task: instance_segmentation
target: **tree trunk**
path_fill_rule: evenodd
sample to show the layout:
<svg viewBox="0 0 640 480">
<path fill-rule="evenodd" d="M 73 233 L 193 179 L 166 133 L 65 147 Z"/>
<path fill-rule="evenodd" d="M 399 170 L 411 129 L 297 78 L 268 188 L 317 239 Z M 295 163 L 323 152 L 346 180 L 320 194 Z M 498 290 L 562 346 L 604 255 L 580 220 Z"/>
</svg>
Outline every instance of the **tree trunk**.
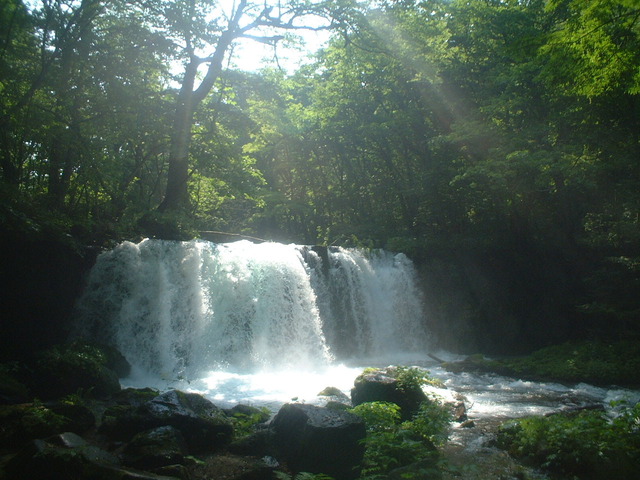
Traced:
<svg viewBox="0 0 640 480">
<path fill-rule="evenodd" d="M 161 212 L 179 210 L 189 204 L 188 190 L 189 164 L 189 153 L 194 112 L 198 106 L 206 97 L 221 74 L 223 59 L 233 40 L 242 33 L 238 26 L 247 4 L 247 0 L 241 0 L 230 21 L 227 30 L 222 32 L 212 56 L 205 59 L 198 58 L 192 52 L 185 70 L 185 74 L 178 97 L 174 118 L 169 161 L 169 167 L 165 197 L 157 209 Z M 194 88 L 198 67 L 203 63 L 210 63 L 206 74 L 196 91 Z"/>
<path fill-rule="evenodd" d="M 165 196 L 158 208 L 161 212 L 175 210 L 188 203 L 188 192 L 187 188 L 189 159 L 189 153 L 191 134 L 195 105 L 193 88 L 198 67 L 198 62 L 194 57 L 187 66 L 174 115 L 169 162 L 169 166 Z"/>
</svg>

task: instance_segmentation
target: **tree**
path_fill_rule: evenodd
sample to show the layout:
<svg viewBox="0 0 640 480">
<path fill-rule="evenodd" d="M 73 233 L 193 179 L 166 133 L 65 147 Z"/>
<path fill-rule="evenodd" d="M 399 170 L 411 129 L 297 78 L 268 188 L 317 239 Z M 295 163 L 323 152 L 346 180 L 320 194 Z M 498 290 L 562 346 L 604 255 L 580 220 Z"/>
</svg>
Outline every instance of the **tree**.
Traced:
<svg viewBox="0 0 640 480">
<path fill-rule="evenodd" d="M 214 87 L 224 68 L 224 62 L 236 40 L 246 38 L 275 45 L 282 37 L 275 32 L 280 30 L 297 29 L 333 28 L 344 19 L 345 7 L 339 2 L 304 0 L 279 3 L 277 7 L 259 1 L 237 0 L 228 12 L 212 12 L 205 6 L 192 0 L 164 5 L 164 12 L 172 33 L 182 44 L 181 58 L 185 64 L 174 115 L 166 193 L 159 209 L 163 211 L 180 209 L 188 203 L 189 151 L 195 111 Z M 301 23 L 310 16 L 320 16 L 329 22 L 319 28 Z M 202 80 L 197 84 L 199 70 L 204 65 Z"/>
</svg>

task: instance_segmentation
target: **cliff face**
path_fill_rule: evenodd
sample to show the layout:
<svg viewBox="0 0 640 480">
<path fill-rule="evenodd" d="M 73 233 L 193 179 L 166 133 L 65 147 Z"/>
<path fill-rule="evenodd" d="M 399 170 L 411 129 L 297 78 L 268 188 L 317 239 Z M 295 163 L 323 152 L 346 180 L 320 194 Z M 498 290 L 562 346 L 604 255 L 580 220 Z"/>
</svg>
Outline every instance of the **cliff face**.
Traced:
<svg viewBox="0 0 640 480">
<path fill-rule="evenodd" d="M 0 238 L 0 285 L 3 285 L 0 296 L 0 361 L 23 358 L 38 350 L 66 340 L 69 328 L 69 322 L 74 303 L 81 289 L 83 279 L 93 263 L 97 252 L 79 248 L 69 241 L 52 236 L 48 238 L 45 234 L 29 235 L 22 232 L 8 231 Z"/>
<path fill-rule="evenodd" d="M 437 252 L 422 259 L 418 266 L 425 295 L 426 321 L 440 348 L 461 353 L 512 354 L 526 353 L 546 345 L 562 342 L 586 334 L 583 328 L 577 328 L 578 317 L 574 308 L 582 289 L 579 276 L 575 272 L 576 265 L 566 261 L 558 255 L 536 252 L 524 255 L 520 252 L 495 249 Z"/>
</svg>

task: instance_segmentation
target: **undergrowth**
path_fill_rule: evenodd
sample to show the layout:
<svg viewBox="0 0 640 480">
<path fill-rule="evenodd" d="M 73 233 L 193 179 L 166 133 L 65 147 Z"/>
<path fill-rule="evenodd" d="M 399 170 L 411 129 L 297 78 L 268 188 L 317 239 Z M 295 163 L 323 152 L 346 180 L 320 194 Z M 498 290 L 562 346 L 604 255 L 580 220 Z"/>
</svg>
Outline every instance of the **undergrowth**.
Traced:
<svg viewBox="0 0 640 480">
<path fill-rule="evenodd" d="M 585 382 L 603 385 L 617 384 L 622 385 L 640 385 L 640 342 L 624 341 L 612 343 L 596 341 L 584 341 L 567 343 L 541 349 L 524 358 L 506 360 L 502 362 L 505 366 L 517 374 L 525 374 L 568 382 Z"/>
<path fill-rule="evenodd" d="M 590 480 L 618 480 L 636 478 L 640 461 L 640 404 L 623 406 L 619 405 L 617 414 L 613 418 L 603 410 L 587 410 L 571 414 L 557 414 L 546 417 L 532 417 L 510 421 L 503 425 L 498 436 L 498 445 L 516 457 L 540 466 L 552 472 L 575 478 Z"/>
<path fill-rule="evenodd" d="M 376 478 L 396 468 L 420 462 L 427 462 L 421 467 L 436 475 L 439 469 L 439 454 L 436 448 L 446 442 L 451 415 L 449 409 L 436 398 L 432 398 L 422 404 L 415 416 L 410 421 L 401 421 L 400 407 L 394 403 L 384 402 L 366 402 L 355 407 L 350 411 L 363 418 L 367 430 L 365 455 L 363 461 L 362 478 Z"/>
</svg>

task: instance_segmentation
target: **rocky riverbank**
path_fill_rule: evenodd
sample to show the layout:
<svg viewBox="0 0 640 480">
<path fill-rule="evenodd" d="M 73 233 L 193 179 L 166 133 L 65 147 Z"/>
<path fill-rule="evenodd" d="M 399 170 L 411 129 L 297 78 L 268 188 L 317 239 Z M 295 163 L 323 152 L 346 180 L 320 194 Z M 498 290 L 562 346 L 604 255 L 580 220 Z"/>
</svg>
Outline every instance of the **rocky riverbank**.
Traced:
<svg viewBox="0 0 640 480">
<path fill-rule="evenodd" d="M 51 348 L 25 361 L 0 365 L 0 478 L 159 479 L 201 480 L 215 478 L 237 480 L 294 478 L 297 474 L 348 480 L 359 478 L 412 478 L 428 480 L 545 479 L 547 474 L 524 464 L 552 467 L 554 478 L 581 478 L 584 465 L 592 465 L 593 479 L 625 478 L 626 473 L 637 471 L 637 429 L 640 407 L 632 404 L 605 410 L 602 403 L 584 404 L 571 394 L 548 398 L 547 414 L 510 420 L 507 416 L 475 406 L 481 385 L 446 385 L 423 376 L 424 370 L 404 367 L 365 370 L 355 379 L 350 395 L 335 388 L 324 389 L 325 407 L 291 402 L 274 411 L 241 404 L 222 409 L 201 395 L 180 390 L 122 389 L 118 377 L 128 376 L 129 364 L 116 350 L 79 342 Z M 486 381 L 489 391 L 504 382 L 506 390 L 513 378 L 491 376 L 487 370 L 491 362 L 474 357 L 449 368 L 484 368 L 484 373 L 476 377 L 460 374 L 469 381 Z M 450 393 L 448 403 L 434 398 L 430 389 Z M 625 462 L 615 463 L 625 468 L 611 469 L 606 464 L 624 453 Z M 577 464 L 566 463 L 578 455 L 581 460 Z M 616 471 L 616 477 L 602 476 Z"/>
<path fill-rule="evenodd" d="M 217 478 L 236 480 L 287 478 L 302 472 L 327 475 L 338 480 L 349 480 L 361 477 L 370 425 L 362 417 L 348 411 L 350 406 L 370 402 L 394 402 L 398 404 L 398 418 L 411 418 L 428 399 L 415 381 L 412 371 L 405 369 L 368 371 L 356 379 L 350 399 L 344 395 L 332 397 L 326 407 L 293 403 L 285 404 L 276 413 L 244 404 L 223 410 L 199 394 L 173 390 L 162 392 L 152 389 L 121 389 L 117 378 L 128 373 L 127 361 L 113 350 L 80 342 L 57 346 L 38 355 L 29 363 L 4 364 L 0 378 L 0 421 L 0 478 L 13 479 L 75 478 L 80 479 L 168 479 L 195 480 Z M 399 439 L 422 445 L 426 455 L 420 457 L 422 469 L 426 457 L 435 470 L 437 453 L 432 442 L 414 432 L 413 438 Z M 336 394 L 330 387 L 325 394 Z"/>
</svg>

